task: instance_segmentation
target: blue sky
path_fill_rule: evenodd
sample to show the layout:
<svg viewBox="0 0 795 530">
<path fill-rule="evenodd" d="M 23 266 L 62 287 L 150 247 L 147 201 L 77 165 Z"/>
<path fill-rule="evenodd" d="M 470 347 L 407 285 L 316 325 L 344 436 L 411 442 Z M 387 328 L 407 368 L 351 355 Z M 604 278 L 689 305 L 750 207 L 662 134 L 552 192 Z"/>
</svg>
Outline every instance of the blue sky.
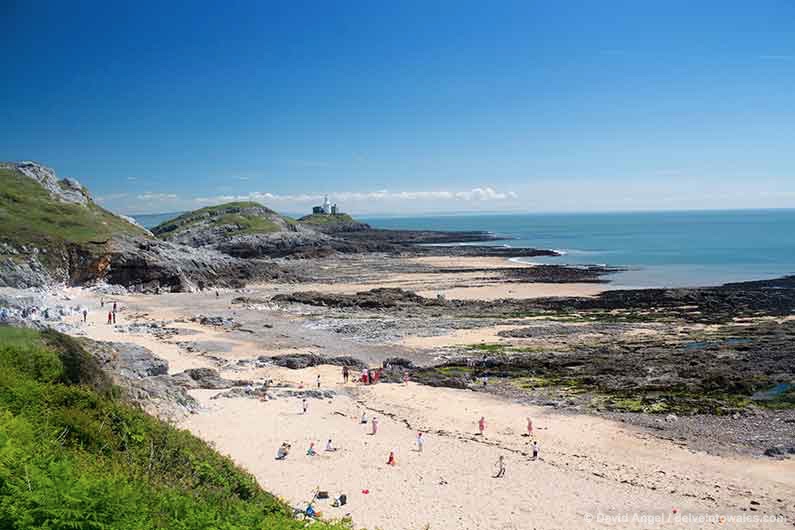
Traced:
<svg viewBox="0 0 795 530">
<path fill-rule="evenodd" d="M 768 1 L 379 2 L 44 2 L 13 0 L 0 3 L 3 81 L 0 85 L 0 160 L 35 159 L 81 181 L 110 208 L 130 214 L 183 210 L 233 198 L 254 198 L 285 212 L 305 211 L 326 192 L 352 213 L 396 213 L 464 211 L 572 211 L 795 206 L 795 3 Z"/>
</svg>

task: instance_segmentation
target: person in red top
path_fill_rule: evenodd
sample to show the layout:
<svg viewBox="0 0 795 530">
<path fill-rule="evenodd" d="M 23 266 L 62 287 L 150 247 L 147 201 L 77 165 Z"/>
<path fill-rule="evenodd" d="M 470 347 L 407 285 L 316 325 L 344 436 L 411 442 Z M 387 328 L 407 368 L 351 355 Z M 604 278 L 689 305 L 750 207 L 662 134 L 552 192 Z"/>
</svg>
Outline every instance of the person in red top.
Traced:
<svg viewBox="0 0 795 530">
<path fill-rule="evenodd" d="M 107 324 L 112 324 L 112 319 L 113 317 L 112 312 L 108 312 L 108 315 Z"/>
<path fill-rule="evenodd" d="M 484 416 L 481 416 L 480 420 L 478 422 L 479 434 L 483 436 L 485 429 L 486 425 Z"/>
</svg>

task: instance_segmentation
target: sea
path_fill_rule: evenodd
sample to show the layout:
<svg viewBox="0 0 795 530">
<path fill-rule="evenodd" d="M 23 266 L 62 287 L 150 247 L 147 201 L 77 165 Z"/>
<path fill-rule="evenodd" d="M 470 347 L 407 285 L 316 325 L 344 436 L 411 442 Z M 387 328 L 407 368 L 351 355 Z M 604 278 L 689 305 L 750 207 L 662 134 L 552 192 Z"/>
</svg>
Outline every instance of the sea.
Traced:
<svg viewBox="0 0 795 530">
<path fill-rule="evenodd" d="M 484 230 L 505 239 L 487 244 L 511 247 L 527 247 L 557 250 L 562 256 L 545 258 L 537 257 L 515 259 L 529 263 L 584 265 L 593 264 L 621 267 L 628 270 L 608 276 L 612 288 L 685 287 L 718 285 L 731 282 L 774 278 L 795 273 L 795 209 L 769 210 L 697 211 L 598 213 L 463 215 L 408 217 L 374 217 L 361 219 L 377 228 L 444 230 Z"/>
<path fill-rule="evenodd" d="M 456 231 L 484 230 L 503 239 L 484 244 L 518 248 L 554 249 L 560 253 L 559 257 L 514 258 L 520 262 L 571 265 L 606 265 L 627 269 L 608 277 L 612 288 L 683 287 L 718 285 L 731 282 L 766 279 L 795 274 L 795 209 L 772 209 L 767 210 L 697 211 L 602 213 L 499 214 L 414 216 L 362 216 L 357 218 L 377 228 Z M 174 214 L 133 216 L 145 226 L 151 227 L 174 216 Z"/>
</svg>

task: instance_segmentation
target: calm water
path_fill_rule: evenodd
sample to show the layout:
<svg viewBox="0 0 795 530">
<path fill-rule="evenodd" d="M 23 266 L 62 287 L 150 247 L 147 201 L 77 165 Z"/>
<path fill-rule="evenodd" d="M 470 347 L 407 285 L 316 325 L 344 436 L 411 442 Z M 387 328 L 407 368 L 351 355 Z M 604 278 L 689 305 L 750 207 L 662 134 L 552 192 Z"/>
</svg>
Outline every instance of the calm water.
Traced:
<svg viewBox="0 0 795 530">
<path fill-rule="evenodd" d="M 378 228 L 457 230 L 485 230 L 511 239 L 493 244 L 555 249 L 565 254 L 557 258 L 534 258 L 526 260 L 539 263 L 580 264 L 602 264 L 630 267 L 630 271 L 611 276 L 615 287 L 687 286 L 714 285 L 735 281 L 771 278 L 795 273 L 795 210 L 736 211 L 570 214 L 476 215 L 387 218 L 362 218 Z"/>
</svg>

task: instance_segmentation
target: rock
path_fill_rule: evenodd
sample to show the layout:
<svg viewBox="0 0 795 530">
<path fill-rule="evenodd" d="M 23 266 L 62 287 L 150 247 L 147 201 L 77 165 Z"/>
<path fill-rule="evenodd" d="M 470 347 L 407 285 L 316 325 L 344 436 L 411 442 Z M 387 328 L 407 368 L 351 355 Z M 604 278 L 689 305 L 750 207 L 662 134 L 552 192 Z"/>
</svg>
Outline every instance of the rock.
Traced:
<svg viewBox="0 0 795 530">
<path fill-rule="evenodd" d="M 307 398 L 318 399 L 333 399 L 336 395 L 335 391 L 327 390 L 287 390 L 279 392 L 278 396 L 283 397 Z"/>
<path fill-rule="evenodd" d="M 674 414 L 667 414 L 665 418 L 667 422 L 674 422 L 678 420 L 678 417 Z"/>
<path fill-rule="evenodd" d="M 196 368 L 189 369 L 174 375 L 172 377 L 176 384 L 186 388 L 194 389 L 198 388 L 203 389 L 224 389 L 251 385 L 252 381 L 242 380 L 230 380 L 221 378 L 217 370 L 210 368 Z"/>
<path fill-rule="evenodd" d="M 257 387 L 250 385 L 242 387 L 235 387 L 229 390 L 217 394 L 211 397 L 212 400 L 224 398 L 241 398 L 263 399 L 267 400 L 274 399 L 271 395 L 267 393 L 268 387 L 265 385 Z"/>
<path fill-rule="evenodd" d="M 54 197 L 64 202 L 85 205 L 92 199 L 83 186 L 75 179 L 67 178 L 60 181 L 57 178 L 54 170 L 32 161 L 24 161 L 16 164 L 1 164 L 5 167 L 12 166 L 22 174 L 32 179 L 38 183 L 49 192 Z"/>
<path fill-rule="evenodd" d="M 284 355 L 271 357 L 262 356 L 257 359 L 261 361 L 271 362 L 274 365 L 291 369 L 301 369 L 314 366 L 325 365 L 347 366 L 351 368 L 361 369 L 368 367 L 365 363 L 353 357 L 347 356 L 329 357 L 311 354 L 288 354 Z"/>
<path fill-rule="evenodd" d="M 283 276 L 283 272 L 275 263 L 260 261 L 248 261 L 232 257 L 210 249 L 197 249 L 168 242 L 124 235 L 113 238 L 106 258 L 109 264 L 105 272 L 99 276 L 109 283 L 122 285 L 133 291 L 150 292 L 163 291 L 191 292 L 215 286 L 237 288 L 242 287 L 247 281 L 279 278 Z"/>
</svg>

